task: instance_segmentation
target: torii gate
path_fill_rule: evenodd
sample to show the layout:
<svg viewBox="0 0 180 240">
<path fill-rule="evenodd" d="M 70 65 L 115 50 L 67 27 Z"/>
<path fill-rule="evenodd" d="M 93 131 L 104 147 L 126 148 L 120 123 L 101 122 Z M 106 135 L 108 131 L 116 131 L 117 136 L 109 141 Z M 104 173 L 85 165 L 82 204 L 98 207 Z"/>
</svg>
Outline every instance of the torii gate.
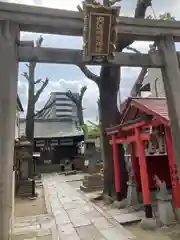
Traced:
<svg viewBox="0 0 180 240">
<path fill-rule="evenodd" d="M 83 18 L 82 13 L 71 11 L 59 10 L 6 3 L 0 3 L 0 72 L 1 76 L 0 81 L 0 137 L 0 230 L 0 236 L 1 240 L 7 240 L 10 226 L 10 220 L 12 204 L 11 199 L 13 161 L 14 139 L 14 129 L 16 106 L 17 89 L 18 61 L 25 62 L 37 62 L 46 63 L 93 64 L 97 65 L 97 63 L 82 61 L 82 52 L 78 50 L 43 48 L 37 49 L 29 46 L 24 42 L 19 41 L 20 31 L 25 31 L 64 35 L 77 36 L 82 36 L 83 30 Z M 136 66 L 157 68 L 161 68 L 163 77 L 170 117 L 176 162 L 180 176 L 180 149 L 179 145 L 180 127 L 180 110 L 179 106 L 180 96 L 179 98 L 180 85 L 179 54 L 176 53 L 174 41 L 180 41 L 180 21 L 170 21 L 148 20 L 120 17 L 116 26 L 119 40 L 125 37 L 133 40 L 156 41 L 159 51 L 152 54 L 142 54 L 116 53 L 114 60 L 104 64 L 110 64 L 122 66 Z"/>
</svg>

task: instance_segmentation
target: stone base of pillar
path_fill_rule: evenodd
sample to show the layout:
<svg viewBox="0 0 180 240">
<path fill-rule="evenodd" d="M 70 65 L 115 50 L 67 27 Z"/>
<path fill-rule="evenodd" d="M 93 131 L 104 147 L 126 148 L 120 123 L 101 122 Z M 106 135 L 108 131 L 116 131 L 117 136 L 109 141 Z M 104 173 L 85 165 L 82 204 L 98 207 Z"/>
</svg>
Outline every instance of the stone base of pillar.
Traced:
<svg viewBox="0 0 180 240">
<path fill-rule="evenodd" d="M 175 216 L 176 219 L 179 224 L 180 222 L 180 208 L 174 208 Z"/>
<path fill-rule="evenodd" d="M 144 230 L 153 230 L 157 228 L 157 223 L 156 219 L 152 218 L 146 218 L 142 220 L 140 224 L 140 227 Z"/>
<path fill-rule="evenodd" d="M 158 226 L 157 220 L 158 219 L 154 218 L 153 217 L 152 205 L 150 204 L 146 204 L 148 205 L 144 205 L 145 214 L 145 218 L 141 221 L 140 226 L 142 229 L 147 230 L 152 230 L 157 228 Z"/>
<path fill-rule="evenodd" d="M 145 218 L 141 221 L 140 226 L 142 229 L 147 230 L 153 230 L 157 228 L 158 226 L 157 221 L 154 217 L 153 219 L 153 213 L 151 204 L 146 204 L 148 205 L 144 205 L 145 214 Z"/>
<path fill-rule="evenodd" d="M 159 195 L 157 199 L 158 200 L 157 204 L 158 208 L 158 215 L 160 222 L 160 224 L 167 226 L 176 223 L 175 215 L 173 209 L 171 201 L 172 201 L 172 197 L 170 196 L 169 196 L 165 198 L 161 198 Z"/>
<path fill-rule="evenodd" d="M 127 199 L 124 199 L 120 201 L 114 201 L 113 206 L 115 208 L 122 209 L 126 208 L 127 204 Z"/>
<path fill-rule="evenodd" d="M 136 182 L 133 180 L 131 180 L 127 182 L 128 187 L 127 194 L 127 202 L 126 200 L 127 207 L 132 206 L 136 206 L 140 203 L 138 203 L 138 198 L 137 189 Z"/>
</svg>

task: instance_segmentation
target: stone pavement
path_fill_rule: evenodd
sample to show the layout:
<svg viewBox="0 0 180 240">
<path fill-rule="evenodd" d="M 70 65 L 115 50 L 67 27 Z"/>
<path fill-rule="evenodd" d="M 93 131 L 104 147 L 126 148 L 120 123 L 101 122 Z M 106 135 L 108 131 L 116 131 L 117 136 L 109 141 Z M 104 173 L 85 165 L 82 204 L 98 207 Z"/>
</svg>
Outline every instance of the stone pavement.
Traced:
<svg viewBox="0 0 180 240">
<path fill-rule="evenodd" d="M 15 219 L 15 223 L 14 230 L 12 238 L 14 240 L 52 240 L 52 233 L 51 229 L 54 224 L 53 217 L 49 214 L 44 214 L 46 215 L 42 215 L 23 217 L 19 217 Z"/>
<path fill-rule="evenodd" d="M 132 234 L 128 231 L 124 229 L 121 225 L 116 223 L 111 217 L 105 217 L 102 211 L 97 210 L 93 204 L 79 192 L 71 186 L 66 182 L 67 178 L 65 176 L 56 174 L 50 175 L 43 175 L 43 181 L 48 212 L 51 212 L 55 220 L 55 224 L 54 228 L 52 232 L 53 236 L 53 240 L 94 240 L 92 239 L 101 240 L 111 240 L 109 239 L 118 240 L 127 240 L 132 238 Z"/>
<path fill-rule="evenodd" d="M 95 205 L 83 194 L 69 184 L 70 179 L 63 175 L 53 174 L 45 174 L 43 177 L 43 182 L 46 204 L 48 214 L 44 215 L 17 218 L 15 221 L 15 228 L 12 240 L 96 240 L 107 240 L 111 239 L 116 240 L 126 240 L 134 238 L 131 233 L 123 228 L 112 216 L 108 215 L 101 209 Z"/>
<path fill-rule="evenodd" d="M 111 217 L 112 218 L 120 224 L 123 225 L 131 224 L 132 223 L 139 222 L 143 219 L 145 218 L 144 207 L 143 203 L 136 206 L 132 206 L 125 208 L 120 209 L 114 206 L 114 204 L 112 204 L 108 205 L 103 202 L 105 201 L 99 200 L 98 202 L 97 200 L 95 207 L 101 211 L 105 214 L 107 218 Z M 85 194 L 88 199 L 91 200 L 97 197 L 101 194 L 99 191 L 95 192 L 87 193 Z"/>
</svg>

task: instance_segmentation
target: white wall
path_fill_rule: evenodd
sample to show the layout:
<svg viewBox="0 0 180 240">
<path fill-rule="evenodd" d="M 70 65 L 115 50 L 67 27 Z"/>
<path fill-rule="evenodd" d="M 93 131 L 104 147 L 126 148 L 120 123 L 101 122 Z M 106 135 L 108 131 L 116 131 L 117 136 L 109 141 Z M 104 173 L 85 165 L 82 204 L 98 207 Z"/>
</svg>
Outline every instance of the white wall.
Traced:
<svg viewBox="0 0 180 240">
<path fill-rule="evenodd" d="M 15 124 L 15 139 L 17 139 L 19 135 L 19 130 L 16 123 Z"/>
<path fill-rule="evenodd" d="M 16 111 L 16 115 L 15 128 L 15 139 L 19 138 L 20 136 L 20 126 L 19 122 L 20 114 L 17 109 Z"/>
<path fill-rule="evenodd" d="M 143 86 L 144 85 L 148 83 L 150 83 L 151 93 L 151 97 L 165 97 L 164 85 L 163 82 L 162 78 L 161 69 L 150 68 L 152 69 L 148 69 L 148 74 L 145 78 L 143 82 Z"/>
<path fill-rule="evenodd" d="M 147 91 L 142 91 L 141 93 L 141 97 L 145 98 L 150 97 L 152 96 L 151 92 Z"/>
</svg>

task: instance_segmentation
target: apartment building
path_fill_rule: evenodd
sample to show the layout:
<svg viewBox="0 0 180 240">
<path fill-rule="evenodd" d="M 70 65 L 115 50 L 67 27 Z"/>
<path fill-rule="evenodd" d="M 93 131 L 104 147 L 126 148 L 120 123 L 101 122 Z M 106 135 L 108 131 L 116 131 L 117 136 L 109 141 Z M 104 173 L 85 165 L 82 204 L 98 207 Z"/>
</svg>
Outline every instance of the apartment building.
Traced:
<svg viewBox="0 0 180 240">
<path fill-rule="evenodd" d="M 74 121 L 76 121 L 78 120 L 77 115 L 77 108 L 75 104 L 71 99 L 66 96 L 66 92 L 52 92 L 50 95 L 50 97 L 45 105 L 46 106 L 50 104 L 52 102 L 54 102 L 54 104 L 49 108 L 43 111 L 41 114 L 37 115 L 36 119 L 37 118 L 46 119 L 54 119 L 58 118 L 63 119 L 70 119 Z M 74 93 L 72 94 L 76 97 L 78 97 L 78 93 Z"/>
</svg>

